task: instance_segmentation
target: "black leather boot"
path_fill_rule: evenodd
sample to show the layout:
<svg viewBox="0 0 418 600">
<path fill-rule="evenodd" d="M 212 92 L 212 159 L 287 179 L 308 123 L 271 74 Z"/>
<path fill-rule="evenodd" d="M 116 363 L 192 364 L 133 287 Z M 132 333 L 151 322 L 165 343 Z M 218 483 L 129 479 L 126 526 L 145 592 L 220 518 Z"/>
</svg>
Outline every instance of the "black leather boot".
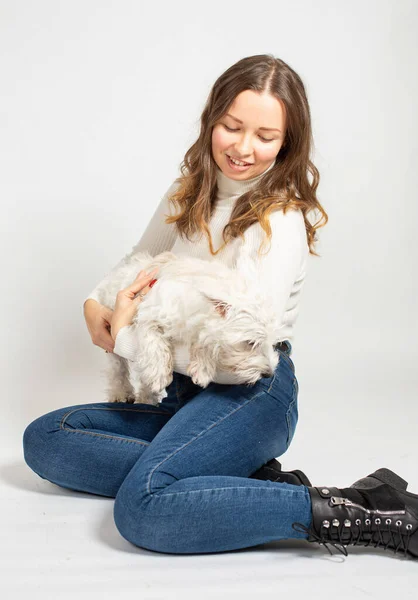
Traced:
<svg viewBox="0 0 418 600">
<path fill-rule="evenodd" d="M 346 545 L 382 546 L 395 552 L 402 551 L 406 555 L 418 558 L 418 495 L 406 491 L 408 483 L 392 471 L 385 468 L 380 469 L 357 481 L 348 488 L 341 488 L 320 486 L 308 487 L 312 503 L 312 521 L 309 528 L 298 522 L 291 524 L 294 530 L 309 534 L 307 541 L 323 543 L 331 555 L 328 543 L 347 556 Z"/>
<path fill-rule="evenodd" d="M 287 472 L 282 470 L 281 463 L 274 458 L 273 458 L 252 474 L 249 478 L 253 478 L 263 480 L 268 480 L 289 483 L 295 485 L 299 485 L 312 486 L 312 485 L 307 476 L 300 470 L 295 470 Z"/>
</svg>

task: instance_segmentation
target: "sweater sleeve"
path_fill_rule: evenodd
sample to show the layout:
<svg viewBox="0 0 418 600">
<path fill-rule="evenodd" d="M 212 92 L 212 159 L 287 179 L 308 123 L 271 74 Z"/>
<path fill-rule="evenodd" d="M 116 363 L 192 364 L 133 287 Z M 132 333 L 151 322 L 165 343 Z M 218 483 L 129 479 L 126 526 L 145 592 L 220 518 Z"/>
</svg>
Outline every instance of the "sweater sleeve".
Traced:
<svg viewBox="0 0 418 600">
<path fill-rule="evenodd" d="M 257 222 L 245 232 L 245 242 L 241 250 L 255 260 L 258 266 L 259 282 L 264 292 L 273 302 L 276 309 L 279 323 L 283 321 L 286 309 L 293 290 L 298 288 L 298 277 L 304 273 L 309 252 L 304 221 L 301 211 L 289 211 L 285 214 L 281 211 L 276 211 L 270 215 L 270 221 L 272 232 L 271 247 L 268 253 L 257 257 L 257 251 L 265 233 Z M 132 326 L 128 325 L 120 329 L 115 341 L 114 353 L 131 360 L 135 360 L 136 349 Z M 186 370 L 190 360 L 189 349 L 185 344 L 176 344 L 173 349 L 173 370 L 187 376 Z M 222 384 L 243 384 L 236 374 L 218 368 L 213 381 Z"/>
<path fill-rule="evenodd" d="M 307 240 L 305 222 L 301 210 L 288 210 L 286 214 L 281 210 L 271 213 L 270 217 L 271 233 L 271 247 L 268 253 L 257 257 L 258 244 L 250 243 L 251 250 L 250 254 L 256 262 L 260 286 L 268 298 L 272 299 L 279 326 L 279 332 L 285 328 L 287 311 L 297 310 L 292 301 L 292 296 L 300 291 L 305 277 L 309 248 Z M 282 341 L 283 337 L 279 335 L 275 342 Z M 269 248 L 267 241 L 267 247 L 263 247 L 262 254 Z M 258 231 L 261 227 L 257 223 Z"/>
<path fill-rule="evenodd" d="M 98 290 L 108 282 L 133 254 L 144 251 L 147 251 L 154 256 L 164 251 L 171 250 L 174 244 L 177 235 L 174 223 L 169 224 L 165 223 L 165 216 L 174 214 L 171 206 L 168 201 L 169 196 L 177 189 L 178 185 L 177 179 L 170 186 L 162 198 L 141 238 L 131 250 L 113 267 L 84 300 L 83 305 L 89 298 L 99 302 Z"/>
</svg>

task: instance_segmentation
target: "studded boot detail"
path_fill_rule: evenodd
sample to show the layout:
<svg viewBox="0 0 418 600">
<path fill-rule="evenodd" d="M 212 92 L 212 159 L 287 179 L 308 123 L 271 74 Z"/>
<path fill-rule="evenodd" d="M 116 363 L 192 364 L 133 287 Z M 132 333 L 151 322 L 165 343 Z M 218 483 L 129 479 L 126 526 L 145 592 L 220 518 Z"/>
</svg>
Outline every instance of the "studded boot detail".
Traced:
<svg viewBox="0 0 418 600">
<path fill-rule="evenodd" d="M 306 475 L 300 470 L 286 471 L 282 471 L 282 466 L 280 462 L 274 458 L 273 458 L 248 477 L 262 480 L 266 480 L 289 483 L 295 485 L 300 485 L 311 486 L 312 484 Z"/>
<path fill-rule="evenodd" d="M 291 524 L 294 530 L 308 534 L 307 541 L 324 544 L 330 554 L 333 554 L 327 544 L 334 546 L 337 550 L 347 556 L 346 545 L 382 546 L 385 550 L 389 548 L 396 553 L 400 551 L 407 555 L 418 559 L 418 495 L 406 491 L 408 485 L 406 481 L 389 469 L 382 468 L 355 482 L 349 488 L 324 487 L 308 487 L 312 504 L 312 521 L 309 528 L 298 522 Z"/>
</svg>

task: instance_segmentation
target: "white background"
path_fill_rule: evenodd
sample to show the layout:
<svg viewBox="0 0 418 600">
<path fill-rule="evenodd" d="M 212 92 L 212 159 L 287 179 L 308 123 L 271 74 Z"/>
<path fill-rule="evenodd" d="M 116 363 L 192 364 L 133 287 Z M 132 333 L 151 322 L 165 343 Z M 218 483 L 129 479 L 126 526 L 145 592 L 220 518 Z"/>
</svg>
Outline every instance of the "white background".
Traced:
<svg viewBox="0 0 418 600">
<path fill-rule="evenodd" d="M 339 598 L 416 597 L 417 564 L 378 549 L 350 548 L 344 563 L 304 540 L 279 542 L 239 552 L 184 557 L 150 553 L 128 543 L 117 533 L 112 516 L 112 500 L 61 489 L 34 474 L 23 461 L 22 434 L 34 418 L 57 408 L 75 404 L 104 401 L 104 352 L 92 343 L 83 318 L 82 301 L 140 237 L 160 199 L 179 172 L 180 161 L 197 136 L 201 111 L 214 81 L 225 69 L 246 55 L 271 53 L 287 62 L 304 80 L 311 108 L 315 146 L 313 160 L 322 175 L 317 195 L 329 216 L 329 223 L 319 231 L 318 257 L 311 256 L 295 333 L 293 357 L 300 387 L 298 427 L 290 449 L 281 460 L 284 469 L 303 469 L 315 485 L 346 486 L 380 467 L 390 467 L 409 482 L 409 490 L 418 493 L 417 390 L 417 137 L 417 2 L 406 0 L 185 2 L 148 3 L 123 0 L 1 0 L 0 7 L 0 155 L 1 249 L 3 280 L 0 311 L 2 336 L 1 470 L 3 529 L 9 540 L 1 560 L 8 600 L 25 588 L 33 598 L 100 598 L 134 591 L 142 598 L 173 598 L 199 595 L 246 598 L 301 594 L 322 598 L 337 591 Z"/>
</svg>

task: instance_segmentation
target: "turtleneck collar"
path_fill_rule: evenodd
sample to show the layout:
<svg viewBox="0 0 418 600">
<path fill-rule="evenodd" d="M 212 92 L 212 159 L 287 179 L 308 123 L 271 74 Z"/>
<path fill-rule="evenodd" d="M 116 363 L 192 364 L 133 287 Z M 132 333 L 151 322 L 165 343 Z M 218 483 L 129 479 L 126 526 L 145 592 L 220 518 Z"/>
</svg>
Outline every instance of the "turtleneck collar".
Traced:
<svg viewBox="0 0 418 600">
<path fill-rule="evenodd" d="M 267 171 L 271 170 L 275 165 L 274 161 L 265 171 L 250 179 L 244 180 L 237 180 L 227 177 L 216 164 L 216 175 L 218 192 L 217 193 L 217 204 L 228 204 L 227 200 L 240 196 L 254 187 Z"/>
</svg>

